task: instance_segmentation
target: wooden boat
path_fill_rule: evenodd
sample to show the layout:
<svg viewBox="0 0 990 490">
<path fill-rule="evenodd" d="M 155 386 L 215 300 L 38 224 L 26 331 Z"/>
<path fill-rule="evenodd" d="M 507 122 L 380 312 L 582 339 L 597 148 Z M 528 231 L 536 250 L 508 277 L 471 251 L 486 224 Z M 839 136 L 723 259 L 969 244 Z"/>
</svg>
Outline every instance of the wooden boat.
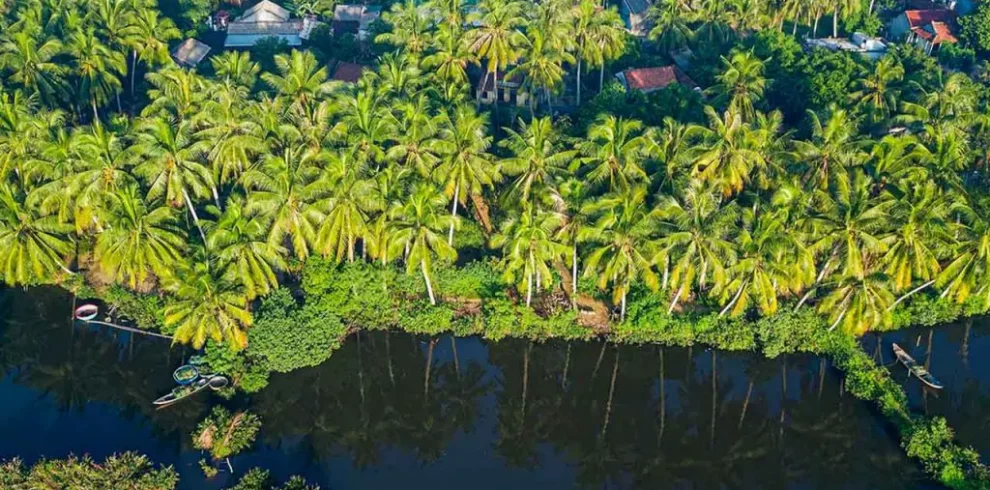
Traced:
<svg viewBox="0 0 990 490">
<path fill-rule="evenodd" d="M 98 307 L 93 304 L 85 304 L 75 309 L 74 315 L 76 319 L 84 322 L 94 320 L 98 315 Z"/>
<path fill-rule="evenodd" d="M 173 379 L 180 385 L 187 385 L 192 383 L 200 377 L 200 371 L 196 366 L 187 364 L 176 369 L 173 374 Z"/>
<path fill-rule="evenodd" d="M 187 385 L 177 387 L 167 394 L 153 401 L 154 405 L 162 407 L 171 405 L 181 400 L 189 397 L 209 387 L 214 390 L 218 390 L 225 387 L 229 384 L 229 380 L 225 376 L 219 375 L 214 376 L 205 376 L 199 378 L 192 383 Z"/>
<path fill-rule="evenodd" d="M 892 346 L 893 351 L 899 362 L 903 364 L 908 369 L 911 374 L 915 376 L 926 385 L 934 389 L 942 389 L 943 385 L 926 369 L 915 361 L 911 356 L 895 343 Z"/>
</svg>

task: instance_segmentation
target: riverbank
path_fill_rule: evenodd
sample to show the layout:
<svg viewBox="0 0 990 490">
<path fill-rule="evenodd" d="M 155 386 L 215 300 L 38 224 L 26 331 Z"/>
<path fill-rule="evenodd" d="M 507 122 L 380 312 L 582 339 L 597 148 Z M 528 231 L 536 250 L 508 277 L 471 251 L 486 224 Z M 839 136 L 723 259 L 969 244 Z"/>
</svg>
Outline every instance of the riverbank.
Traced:
<svg viewBox="0 0 990 490">
<path fill-rule="evenodd" d="M 266 385 L 269 372 L 286 372 L 324 362 L 355 326 L 369 330 L 399 329 L 413 334 L 438 335 L 448 332 L 459 336 L 476 335 L 495 341 L 514 336 L 541 342 L 549 339 L 588 340 L 603 336 L 606 342 L 681 346 L 702 345 L 724 350 L 757 351 L 768 357 L 802 352 L 828 356 L 847 379 L 846 388 L 856 397 L 873 403 L 899 433 L 904 450 L 919 461 L 932 478 L 954 489 L 990 489 L 990 475 L 975 452 L 956 443 L 944 419 L 911 413 L 904 390 L 859 347 L 855 337 L 829 329 L 824 318 L 808 307 L 797 311 L 785 305 L 782 312 L 767 318 L 732 318 L 719 315 L 717 310 L 666 315 L 663 298 L 645 291 L 631 292 L 625 321 L 611 325 L 604 331 L 579 325 L 577 314 L 555 297 L 540 298 L 531 309 L 508 297 L 498 277 L 486 263 L 473 263 L 461 268 L 447 268 L 437 271 L 437 292 L 441 300 L 436 306 L 424 301 L 421 280 L 398 271 L 362 263 L 338 266 L 313 259 L 305 265 L 298 290 L 280 289 L 260 302 L 248 347 L 242 354 L 214 345 L 206 350 L 215 367 L 234 376 L 244 391 L 257 391 Z M 918 294 L 895 313 L 893 327 L 940 324 L 971 314 L 976 311 Z M 119 289 L 109 289 L 98 296 L 146 326 L 160 324 L 161 299 L 153 296 L 138 296 Z M 89 291 L 79 290 L 80 296 L 97 294 Z"/>
</svg>

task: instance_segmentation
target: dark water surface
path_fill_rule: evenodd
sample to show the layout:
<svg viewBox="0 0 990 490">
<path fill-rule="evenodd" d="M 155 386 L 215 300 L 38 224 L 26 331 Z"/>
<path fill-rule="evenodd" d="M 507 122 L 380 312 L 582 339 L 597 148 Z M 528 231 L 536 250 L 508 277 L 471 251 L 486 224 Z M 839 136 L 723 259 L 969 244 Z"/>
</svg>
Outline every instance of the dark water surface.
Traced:
<svg viewBox="0 0 990 490">
<path fill-rule="evenodd" d="M 844 393 L 840 380 L 824 360 L 810 356 L 791 356 L 770 360 L 751 354 L 675 348 L 606 346 L 601 343 L 533 343 L 509 340 L 494 345 L 477 339 L 422 338 L 396 333 L 366 332 L 352 338 L 324 365 L 273 377 L 269 388 L 241 403 L 262 416 L 264 426 L 253 451 L 231 459 L 237 474 L 253 466 L 268 468 L 279 480 L 298 473 L 327 489 L 667 489 L 936 489 L 898 447 L 896 436 L 870 406 Z M 70 297 L 58 290 L 0 291 L 0 458 L 20 457 L 27 461 L 85 453 L 99 459 L 116 451 L 135 450 L 180 470 L 183 489 L 219 488 L 234 481 L 226 473 L 205 481 L 189 434 L 214 402 L 231 404 L 209 393 L 157 412 L 149 402 L 171 389 L 171 372 L 188 353 L 161 340 L 69 325 Z M 990 352 L 990 329 L 974 325 L 969 330 L 968 365 L 957 359 L 965 325 L 935 332 L 933 343 L 934 370 L 947 385 L 946 393 L 937 399 L 912 393 L 912 402 L 934 413 L 945 413 L 971 444 L 987 437 L 988 390 L 986 360 L 976 354 Z M 927 343 L 927 330 L 898 334 L 909 340 L 920 334 Z"/>
</svg>

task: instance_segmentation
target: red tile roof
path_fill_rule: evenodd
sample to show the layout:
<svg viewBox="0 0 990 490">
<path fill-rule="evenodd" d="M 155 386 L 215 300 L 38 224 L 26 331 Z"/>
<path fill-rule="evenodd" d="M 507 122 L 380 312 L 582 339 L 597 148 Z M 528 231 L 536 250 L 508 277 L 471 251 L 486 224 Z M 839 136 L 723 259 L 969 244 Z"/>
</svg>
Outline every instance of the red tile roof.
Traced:
<svg viewBox="0 0 990 490">
<path fill-rule="evenodd" d="M 931 42 L 935 45 L 945 42 L 950 43 L 956 43 L 957 39 L 953 34 L 951 28 L 948 24 L 940 22 L 934 22 L 928 25 L 915 27 L 911 31 L 919 37 Z"/>
<path fill-rule="evenodd" d="M 908 21 L 911 28 L 926 26 L 934 22 L 943 23 L 947 23 L 952 22 L 955 18 L 955 14 L 952 10 L 936 9 L 934 10 L 906 10 L 904 13 Z"/>
<path fill-rule="evenodd" d="M 354 63 L 338 62 L 335 67 L 334 71 L 331 78 L 334 80 L 350 83 L 357 83 L 366 67 Z"/>
<path fill-rule="evenodd" d="M 678 83 L 692 89 L 697 87 L 696 83 L 674 64 L 670 66 L 632 69 L 623 72 L 627 85 L 630 89 L 645 90 L 656 90 L 664 88 L 673 83 Z"/>
</svg>

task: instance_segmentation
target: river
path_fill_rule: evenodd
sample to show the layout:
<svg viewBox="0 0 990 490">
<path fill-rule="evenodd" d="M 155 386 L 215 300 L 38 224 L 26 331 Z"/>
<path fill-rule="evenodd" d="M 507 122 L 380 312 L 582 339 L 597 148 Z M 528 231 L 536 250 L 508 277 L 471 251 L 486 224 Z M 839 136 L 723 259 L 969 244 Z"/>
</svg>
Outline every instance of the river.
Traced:
<svg viewBox="0 0 990 490">
<path fill-rule="evenodd" d="M 190 433 L 214 402 L 248 408 L 260 415 L 264 425 L 254 449 L 231 459 L 236 475 L 254 466 L 266 467 L 279 481 L 297 473 L 327 489 L 563 489 L 678 488 L 721 489 L 937 489 L 899 447 L 895 433 L 873 408 L 844 392 L 841 380 L 825 360 L 811 356 L 786 356 L 770 360 L 754 354 L 649 346 L 611 346 L 599 342 L 538 344 L 517 340 L 489 343 L 477 338 L 422 338 L 400 333 L 366 332 L 354 336 L 322 366 L 272 376 L 270 385 L 258 394 L 231 401 L 207 393 L 157 412 L 149 402 L 171 389 L 171 372 L 189 353 L 162 340 L 70 324 L 70 296 L 56 289 L 0 291 L 0 434 L 0 459 L 19 457 L 30 463 L 42 458 L 87 453 L 98 459 L 122 450 L 138 451 L 181 472 L 180 489 L 221 488 L 235 481 L 226 471 L 207 481 L 197 464 L 202 455 L 191 447 Z M 947 416 L 964 441 L 986 451 L 990 397 L 985 353 L 990 352 L 990 327 L 981 323 L 937 329 L 932 337 L 933 370 L 947 385 L 941 397 L 924 396 L 912 380 L 903 379 L 917 409 Z M 892 333 L 883 340 L 895 339 L 926 347 L 928 329 Z M 967 357 L 957 354 L 965 341 Z"/>
</svg>

